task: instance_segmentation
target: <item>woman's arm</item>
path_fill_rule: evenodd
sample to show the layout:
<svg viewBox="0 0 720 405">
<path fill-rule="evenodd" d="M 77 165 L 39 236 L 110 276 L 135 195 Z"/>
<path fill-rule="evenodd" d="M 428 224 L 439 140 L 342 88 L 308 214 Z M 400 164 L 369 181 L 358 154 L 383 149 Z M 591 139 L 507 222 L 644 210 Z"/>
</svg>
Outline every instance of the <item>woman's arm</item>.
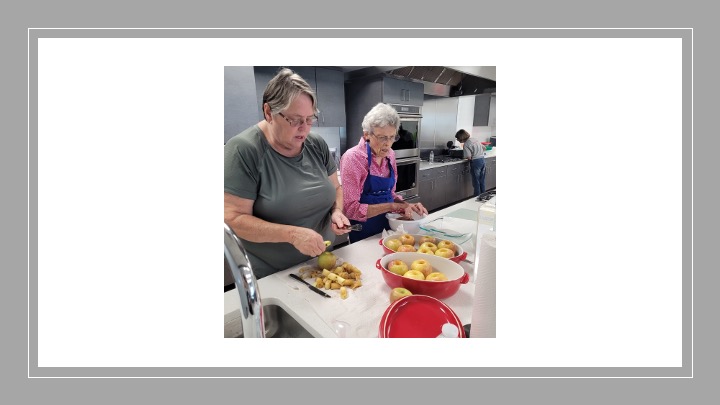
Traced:
<svg viewBox="0 0 720 405">
<path fill-rule="evenodd" d="M 224 193 L 224 220 L 240 238 L 253 242 L 264 243 L 274 243 L 283 242 L 290 243 L 300 252 L 309 256 L 316 256 L 322 253 L 325 249 L 323 238 L 320 234 L 311 229 L 289 225 L 279 224 L 266 221 L 254 216 L 253 211 L 254 200 L 245 199 L 228 193 Z"/>
</svg>

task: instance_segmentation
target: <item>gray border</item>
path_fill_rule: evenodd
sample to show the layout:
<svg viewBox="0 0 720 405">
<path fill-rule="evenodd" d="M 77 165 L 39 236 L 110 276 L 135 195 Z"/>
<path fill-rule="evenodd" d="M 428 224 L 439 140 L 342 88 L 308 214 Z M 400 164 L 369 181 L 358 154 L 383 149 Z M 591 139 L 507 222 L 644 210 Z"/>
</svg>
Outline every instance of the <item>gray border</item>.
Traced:
<svg viewBox="0 0 720 405">
<path fill-rule="evenodd" d="M 433 376 L 458 377 L 689 377 L 692 370 L 692 246 L 689 238 L 683 237 L 683 366 L 676 368 L 550 368 L 435 368 L 431 369 L 385 368 L 246 368 L 242 367 L 224 368 L 43 368 L 38 368 L 37 339 L 37 234 L 32 232 L 30 242 L 30 321 L 29 375 L 33 377 L 80 377 L 84 376 L 105 377 L 143 376 L 150 377 L 319 377 L 337 376 L 352 377 L 394 377 L 399 375 L 410 377 Z M 535 30 L 531 29 L 511 30 L 361 30 L 188 30 L 78 30 L 32 29 L 29 37 L 30 93 L 30 229 L 37 229 L 37 39 L 42 38 L 58 37 L 71 38 L 116 38 L 120 37 L 143 38 L 171 37 L 175 38 L 254 37 L 375 37 L 383 38 L 406 37 L 462 37 L 485 38 L 511 37 L 518 38 L 645 38 L 650 37 L 683 38 L 683 140 L 691 140 L 692 128 L 691 94 L 692 88 L 692 31 L 688 29 L 614 30 Z M 683 188 L 692 183 L 691 172 L 688 168 L 692 158 L 692 149 L 685 147 L 683 151 Z M 683 235 L 691 235 L 691 212 L 686 209 L 683 213 Z M 691 193 L 683 192 L 685 207 L 691 207 Z"/>
</svg>

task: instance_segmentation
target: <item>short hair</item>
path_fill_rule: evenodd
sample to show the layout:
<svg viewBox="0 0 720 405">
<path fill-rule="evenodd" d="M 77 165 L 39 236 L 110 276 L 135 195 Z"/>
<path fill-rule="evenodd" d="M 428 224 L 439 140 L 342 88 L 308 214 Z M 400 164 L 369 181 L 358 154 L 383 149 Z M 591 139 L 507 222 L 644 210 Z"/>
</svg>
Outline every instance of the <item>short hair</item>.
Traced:
<svg viewBox="0 0 720 405">
<path fill-rule="evenodd" d="M 272 113 L 277 113 L 285 110 L 299 95 L 306 94 L 311 98 L 313 107 L 314 114 L 318 115 L 317 101 L 315 93 L 307 82 L 298 74 L 287 68 L 281 68 L 278 72 L 269 82 L 264 91 L 263 95 L 261 108 L 268 102 Z"/>
<path fill-rule="evenodd" d="M 363 131 L 368 133 L 373 134 L 373 128 L 379 127 L 394 126 L 396 133 L 400 126 L 400 119 L 399 115 L 395 109 L 389 105 L 384 103 L 378 103 L 366 114 L 362 122 L 362 127 Z"/>
<path fill-rule="evenodd" d="M 455 135 L 455 137 L 459 142 L 463 143 L 469 139 L 470 138 L 470 134 L 465 130 L 463 129 L 459 129 Z"/>
</svg>

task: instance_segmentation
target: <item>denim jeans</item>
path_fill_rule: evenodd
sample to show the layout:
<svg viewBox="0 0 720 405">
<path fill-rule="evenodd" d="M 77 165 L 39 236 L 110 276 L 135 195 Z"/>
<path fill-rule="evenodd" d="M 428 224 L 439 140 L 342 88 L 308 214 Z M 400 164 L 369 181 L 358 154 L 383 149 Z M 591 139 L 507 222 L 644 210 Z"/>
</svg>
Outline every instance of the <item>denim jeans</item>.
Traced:
<svg viewBox="0 0 720 405">
<path fill-rule="evenodd" d="M 476 197 L 480 194 L 485 192 L 485 165 L 484 158 L 479 158 L 471 160 L 471 174 L 474 193 Z"/>
</svg>

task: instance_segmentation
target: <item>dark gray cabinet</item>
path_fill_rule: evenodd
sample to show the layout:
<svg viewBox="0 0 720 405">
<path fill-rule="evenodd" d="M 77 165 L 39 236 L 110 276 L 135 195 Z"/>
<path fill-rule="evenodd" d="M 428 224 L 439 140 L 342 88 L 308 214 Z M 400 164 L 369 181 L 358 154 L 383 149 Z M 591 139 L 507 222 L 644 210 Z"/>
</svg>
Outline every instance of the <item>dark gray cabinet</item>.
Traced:
<svg viewBox="0 0 720 405">
<path fill-rule="evenodd" d="M 472 185 L 469 162 L 463 162 L 439 167 L 431 168 L 420 170 L 419 189 L 419 198 L 428 211 L 433 211 L 464 200 L 473 196 L 474 192 Z"/>
<path fill-rule="evenodd" d="M 496 157 L 485 158 L 486 173 L 485 180 L 485 186 L 486 190 L 490 190 L 496 187 Z"/>
<path fill-rule="evenodd" d="M 256 91 L 253 70 L 253 68 L 248 66 L 226 66 L 224 70 L 224 139 L 226 143 L 230 138 L 257 123 L 260 119 L 255 97 Z"/>
<path fill-rule="evenodd" d="M 419 199 L 429 212 L 446 205 L 446 194 L 450 187 L 447 181 L 447 166 L 427 169 L 420 171 L 419 190 Z"/>
<path fill-rule="evenodd" d="M 475 96 L 474 116 L 473 121 L 473 126 L 489 126 L 489 121 L 491 98 L 491 94 L 483 94 Z"/>
<path fill-rule="evenodd" d="M 318 108 L 320 112 L 318 119 L 318 126 L 327 127 L 346 127 L 346 121 L 344 83 L 344 74 L 342 71 L 317 67 L 315 70 L 315 75 L 317 90 Z"/>
<path fill-rule="evenodd" d="M 424 85 L 421 83 L 387 77 L 383 77 L 382 92 L 383 90 L 382 101 L 386 103 L 409 105 L 422 106 L 424 98 Z"/>
</svg>

